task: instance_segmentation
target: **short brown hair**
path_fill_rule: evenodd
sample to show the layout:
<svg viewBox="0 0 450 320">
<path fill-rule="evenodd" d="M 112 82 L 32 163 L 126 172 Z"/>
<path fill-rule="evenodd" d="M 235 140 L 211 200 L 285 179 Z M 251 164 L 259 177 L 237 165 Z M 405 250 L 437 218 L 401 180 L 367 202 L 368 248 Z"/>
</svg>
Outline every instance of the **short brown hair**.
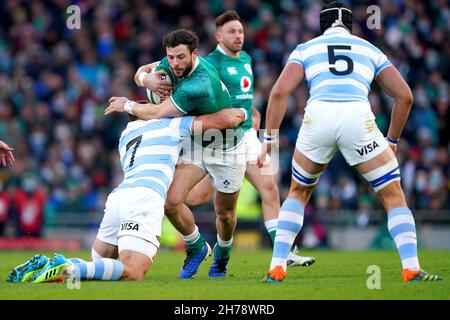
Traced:
<svg viewBox="0 0 450 320">
<path fill-rule="evenodd" d="M 173 48 L 179 45 L 187 45 L 191 53 L 198 47 L 198 39 L 197 35 L 193 31 L 185 29 L 179 29 L 171 32 L 165 35 L 163 39 L 163 44 L 164 48 Z"/>
<path fill-rule="evenodd" d="M 216 28 L 218 28 L 222 26 L 228 22 L 237 20 L 237 21 L 241 22 L 241 19 L 238 13 L 234 10 L 228 10 L 216 18 L 215 22 Z"/>
</svg>

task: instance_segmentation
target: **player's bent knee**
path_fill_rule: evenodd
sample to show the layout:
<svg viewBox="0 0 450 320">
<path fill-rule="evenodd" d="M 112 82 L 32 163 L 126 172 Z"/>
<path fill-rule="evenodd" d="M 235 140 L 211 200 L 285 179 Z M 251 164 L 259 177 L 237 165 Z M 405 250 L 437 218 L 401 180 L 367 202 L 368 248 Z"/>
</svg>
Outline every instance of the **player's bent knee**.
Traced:
<svg viewBox="0 0 450 320">
<path fill-rule="evenodd" d="M 165 213 L 170 215 L 170 213 L 174 212 L 183 202 L 184 199 L 180 199 L 175 196 L 174 197 L 169 195 L 166 200 L 166 201 L 164 205 Z"/>
<path fill-rule="evenodd" d="M 191 192 L 188 196 L 185 201 L 185 204 L 190 207 L 195 207 L 204 205 L 208 203 L 209 203 L 211 196 L 211 192 L 212 191 L 208 190 L 207 191 L 199 192 L 192 194 Z"/>
<path fill-rule="evenodd" d="M 389 161 L 385 164 L 373 170 L 362 175 L 371 185 L 375 192 L 380 193 L 378 192 L 393 182 L 400 180 L 400 172 L 397 160 L 395 157 Z"/>
<path fill-rule="evenodd" d="M 151 265 L 158 248 L 155 244 L 141 238 L 132 236 L 120 236 L 118 241 L 119 249 L 119 259 L 125 266 L 125 271 L 123 276 L 123 280 L 133 280 L 138 281 L 143 280 L 145 274 Z"/>
<path fill-rule="evenodd" d="M 217 214 L 218 219 L 222 221 L 222 222 L 226 224 L 230 224 L 234 222 L 236 219 L 235 211 L 233 210 L 221 210 L 223 211 L 218 211 Z"/>
</svg>

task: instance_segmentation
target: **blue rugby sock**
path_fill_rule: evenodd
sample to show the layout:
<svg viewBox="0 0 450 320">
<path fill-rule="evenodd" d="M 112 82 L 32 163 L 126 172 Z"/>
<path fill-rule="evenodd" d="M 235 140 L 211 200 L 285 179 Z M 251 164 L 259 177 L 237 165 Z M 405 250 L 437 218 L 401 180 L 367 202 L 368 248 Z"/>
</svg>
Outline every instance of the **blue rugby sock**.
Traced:
<svg viewBox="0 0 450 320">
<path fill-rule="evenodd" d="M 286 270 L 287 258 L 297 235 L 300 231 L 303 225 L 304 207 L 297 199 L 291 198 L 287 198 L 281 207 L 278 219 L 276 234 L 274 244 L 273 254 L 270 267 L 271 270 L 276 266 L 282 266 L 284 271 Z"/>
</svg>

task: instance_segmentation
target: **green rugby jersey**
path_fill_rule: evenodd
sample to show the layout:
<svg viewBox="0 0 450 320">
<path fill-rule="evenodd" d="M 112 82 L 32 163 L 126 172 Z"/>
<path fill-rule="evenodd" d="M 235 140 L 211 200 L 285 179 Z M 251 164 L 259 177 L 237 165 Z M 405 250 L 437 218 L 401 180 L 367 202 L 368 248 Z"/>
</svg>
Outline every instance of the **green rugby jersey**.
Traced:
<svg viewBox="0 0 450 320">
<path fill-rule="evenodd" d="M 228 90 L 234 107 L 239 108 L 245 108 L 247 111 L 249 116 L 247 120 L 241 125 L 244 130 L 249 130 L 252 126 L 252 103 L 253 97 L 254 79 L 252 69 L 252 61 L 250 56 L 245 51 L 241 51 L 239 57 L 231 57 L 224 52 L 222 48 L 218 45 L 216 49 L 204 58 L 213 65 L 218 70 L 220 78 L 226 86 Z"/>
<path fill-rule="evenodd" d="M 184 114 L 192 115 L 194 116 L 214 113 L 225 108 L 234 108 L 231 101 L 227 88 L 220 79 L 219 75 L 216 69 L 202 57 L 198 57 L 191 73 L 184 77 L 180 78 L 175 77 L 174 91 L 170 98 L 175 107 Z M 209 145 L 226 150 L 230 150 L 241 144 L 244 138 L 244 132 L 240 125 L 231 130 L 230 136 L 230 129 L 222 130 L 223 141 L 203 141 L 204 148 Z M 160 63 L 165 65 L 169 64 L 166 56 Z"/>
</svg>

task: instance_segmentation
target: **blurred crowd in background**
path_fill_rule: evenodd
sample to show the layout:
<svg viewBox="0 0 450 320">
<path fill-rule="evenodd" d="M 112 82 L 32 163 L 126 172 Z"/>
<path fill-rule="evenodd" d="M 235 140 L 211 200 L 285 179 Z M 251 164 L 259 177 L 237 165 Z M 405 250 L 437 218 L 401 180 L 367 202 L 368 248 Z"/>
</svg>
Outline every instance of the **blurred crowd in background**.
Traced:
<svg viewBox="0 0 450 320">
<path fill-rule="evenodd" d="M 0 235 L 8 218 L 15 221 L 18 234 L 40 235 L 43 222 L 50 224 L 58 216 L 70 211 L 85 214 L 102 211 L 107 195 L 122 179 L 117 150 L 118 137 L 128 120 L 125 114 L 103 115 L 109 96 L 124 96 L 137 100 L 145 98 L 145 90 L 134 85 L 133 76 L 138 66 L 161 59 L 163 55 L 162 36 L 175 28 L 187 28 L 196 31 L 200 40 L 200 54 L 204 56 L 216 47 L 214 18 L 226 10 L 236 8 L 243 21 L 246 39 L 244 49 L 252 56 L 255 79 L 254 106 L 261 111 L 264 129 L 265 110 L 271 88 L 281 71 L 288 56 L 295 46 L 319 35 L 320 1 L 292 0 L 268 1 L 255 0 L 193 1 L 171 0 L 154 1 L 134 0 L 75 1 L 59 0 L 9 0 L 0 2 L 0 138 L 14 148 L 16 166 L 0 169 Z M 414 104 L 399 145 L 397 157 L 401 165 L 402 181 L 410 206 L 416 209 L 438 210 L 450 208 L 449 151 L 450 6 L 446 0 L 403 0 L 383 1 L 371 1 L 381 8 L 381 29 L 368 30 L 366 21 L 369 16 L 365 2 L 352 0 L 353 18 L 353 33 L 369 41 L 381 49 L 407 80 L 414 94 Z M 343 209 L 369 211 L 380 207 L 368 185 L 339 155 L 331 163 L 321 178 L 311 203 L 310 211 L 321 209 L 336 211 Z M 290 163 L 308 94 L 307 88 L 303 84 L 291 98 L 287 113 L 281 128 L 279 186 L 283 200 L 290 182 Z M 386 134 L 389 125 L 392 102 L 374 83 L 369 97 L 379 128 Z M 81 27 L 78 31 L 67 28 L 66 19 L 71 15 L 65 11 L 73 3 L 81 8 Z M 258 201 L 256 193 L 251 201 Z"/>
</svg>

